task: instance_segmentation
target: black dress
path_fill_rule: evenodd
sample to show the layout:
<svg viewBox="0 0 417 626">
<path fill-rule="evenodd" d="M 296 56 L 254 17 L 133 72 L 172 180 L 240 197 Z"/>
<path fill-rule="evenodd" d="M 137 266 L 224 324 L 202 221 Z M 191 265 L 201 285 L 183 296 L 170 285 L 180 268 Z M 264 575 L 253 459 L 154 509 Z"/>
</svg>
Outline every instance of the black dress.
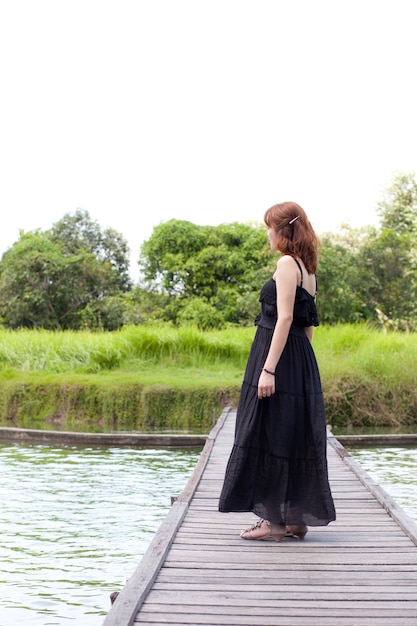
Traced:
<svg viewBox="0 0 417 626">
<path fill-rule="evenodd" d="M 326 422 L 320 376 L 314 353 L 304 327 L 318 324 L 315 300 L 302 286 L 302 270 L 300 265 L 301 285 L 297 286 L 293 320 L 285 346 L 275 372 L 276 391 L 272 396 L 261 400 L 257 398 L 259 377 L 267 357 L 277 317 L 275 280 L 271 279 L 262 288 L 260 296 L 261 312 L 255 321 L 257 329 L 248 359 L 238 405 L 234 445 L 228 463 L 219 503 L 219 512 L 251 511 L 274 524 L 322 526 L 336 519 L 335 510 L 328 479 L 326 451 Z"/>
</svg>

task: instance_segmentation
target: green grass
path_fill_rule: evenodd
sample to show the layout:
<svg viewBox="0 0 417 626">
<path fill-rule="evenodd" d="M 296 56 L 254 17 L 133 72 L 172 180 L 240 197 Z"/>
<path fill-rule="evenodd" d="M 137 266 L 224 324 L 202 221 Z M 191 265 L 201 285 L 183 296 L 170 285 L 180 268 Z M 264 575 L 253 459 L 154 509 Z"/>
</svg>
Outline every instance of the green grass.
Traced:
<svg viewBox="0 0 417 626">
<path fill-rule="evenodd" d="M 10 369 L 22 372 L 70 372 L 79 374 L 126 371 L 157 379 L 157 369 L 170 370 L 174 378 L 178 369 L 184 374 L 185 369 L 204 369 L 220 373 L 223 366 L 227 369 L 242 368 L 254 333 L 254 329 L 235 329 L 231 331 L 205 332 L 186 327 L 176 330 L 169 326 L 141 327 L 127 327 L 120 331 L 111 333 L 94 333 L 86 331 L 70 331 L 56 332 L 41 330 L 24 330 L 14 331 L 0 330 L 0 371 Z"/>
<path fill-rule="evenodd" d="M 320 327 L 315 331 L 314 346 L 323 378 L 328 380 L 346 376 L 359 377 L 363 380 L 377 379 L 395 384 L 401 384 L 408 383 L 415 386 L 417 379 L 417 333 L 407 333 L 391 332 L 385 334 L 375 329 L 369 328 L 365 325 L 342 325 L 331 327 Z"/>
<path fill-rule="evenodd" d="M 3 418 L 17 424 L 24 420 L 70 419 L 80 424 L 89 417 L 110 427 L 124 426 L 128 428 L 167 425 L 170 414 L 177 416 L 172 421 L 187 428 L 207 423 L 214 407 L 218 413 L 226 403 L 236 403 L 247 357 L 255 331 L 254 327 L 205 332 L 191 327 L 176 329 L 169 326 L 152 326 L 127 327 L 118 332 L 108 333 L 32 330 L 0 331 L 0 407 Z M 417 424 L 417 334 L 392 332 L 386 334 L 365 325 L 340 325 L 332 327 L 319 327 L 315 330 L 313 342 L 322 378 L 328 418 L 334 425 L 388 425 Z"/>
<path fill-rule="evenodd" d="M 400 427 L 404 425 L 417 425 L 417 333 L 390 332 L 386 334 L 365 325 L 342 325 L 333 327 L 325 327 L 317 329 L 314 343 L 323 382 L 327 413 L 331 422 L 336 426 L 379 426 Z"/>
</svg>

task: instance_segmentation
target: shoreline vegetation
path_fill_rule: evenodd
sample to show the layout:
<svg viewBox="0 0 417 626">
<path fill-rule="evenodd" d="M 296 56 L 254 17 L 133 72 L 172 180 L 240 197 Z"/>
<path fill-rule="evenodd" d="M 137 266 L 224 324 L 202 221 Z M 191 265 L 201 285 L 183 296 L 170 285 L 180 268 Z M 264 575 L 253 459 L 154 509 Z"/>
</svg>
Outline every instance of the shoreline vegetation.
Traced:
<svg viewBox="0 0 417 626">
<path fill-rule="evenodd" d="M 113 332 L 22 330 L 0 330 L 0 426 L 87 432 L 173 432 L 208 433 L 224 408 L 236 406 L 243 374 L 255 327 L 203 331 L 187 326 L 176 328 L 166 325 L 128 326 Z M 315 330 L 313 344 L 321 372 L 328 423 L 335 432 L 339 429 L 382 428 L 411 432 L 417 425 L 417 333 L 385 332 L 364 324 L 343 324 L 334 326 L 320 326 Z"/>
</svg>

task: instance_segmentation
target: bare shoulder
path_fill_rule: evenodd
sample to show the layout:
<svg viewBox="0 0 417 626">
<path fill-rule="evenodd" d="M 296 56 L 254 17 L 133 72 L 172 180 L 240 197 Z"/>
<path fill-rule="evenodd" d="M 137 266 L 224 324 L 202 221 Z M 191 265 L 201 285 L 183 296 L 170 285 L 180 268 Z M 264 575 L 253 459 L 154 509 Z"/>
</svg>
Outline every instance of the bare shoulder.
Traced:
<svg viewBox="0 0 417 626">
<path fill-rule="evenodd" d="M 292 289 L 297 283 L 298 278 L 297 271 L 297 266 L 293 258 L 289 255 L 283 255 L 277 262 L 276 270 L 274 276 L 278 285 L 278 281 L 281 285 L 288 284 Z"/>
<path fill-rule="evenodd" d="M 289 272 L 296 274 L 297 272 L 297 266 L 292 256 L 288 255 L 283 255 L 278 259 L 277 264 L 277 271 L 286 273 Z"/>
<path fill-rule="evenodd" d="M 292 256 L 288 254 L 284 254 L 286 255 L 283 255 L 278 259 L 277 264 L 284 266 L 285 265 L 294 265 L 294 260 Z"/>
</svg>

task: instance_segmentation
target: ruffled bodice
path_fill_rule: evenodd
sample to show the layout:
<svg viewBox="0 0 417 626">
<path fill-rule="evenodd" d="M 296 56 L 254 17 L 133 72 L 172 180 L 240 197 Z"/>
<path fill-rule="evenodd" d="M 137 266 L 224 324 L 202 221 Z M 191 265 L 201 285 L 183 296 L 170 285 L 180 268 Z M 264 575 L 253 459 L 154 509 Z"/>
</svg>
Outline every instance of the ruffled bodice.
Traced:
<svg viewBox="0 0 417 626">
<path fill-rule="evenodd" d="M 297 326 L 306 327 L 319 325 L 317 309 L 315 299 L 305 288 L 297 285 L 294 307 L 293 326 Z M 261 304 L 261 312 L 257 317 L 255 321 L 255 325 L 271 329 L 274 328 L 277 320 L 277 304 L 276 285 L 275 280 L 272 278 L 266 282 L 261 291 L 259 300 Z"/>
</svg>

